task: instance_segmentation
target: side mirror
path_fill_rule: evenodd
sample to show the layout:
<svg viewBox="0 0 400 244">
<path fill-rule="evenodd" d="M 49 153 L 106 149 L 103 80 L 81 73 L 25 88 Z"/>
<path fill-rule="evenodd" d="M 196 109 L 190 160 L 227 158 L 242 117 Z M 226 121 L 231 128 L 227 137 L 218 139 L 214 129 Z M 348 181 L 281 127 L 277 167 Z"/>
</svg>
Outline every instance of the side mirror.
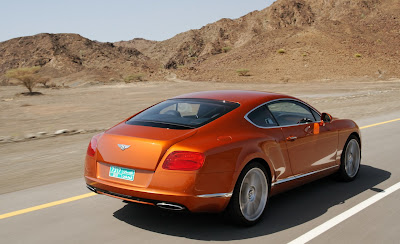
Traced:
<svg viewBox="0 0 400 244">
<path fill-rule="evenodd" d="M 330 123 L 332 120 L 332 116 L 330 114 L 326 113 L 322 113 L 321 116 L 321 121 L 328 123 Z"/>
</svg>

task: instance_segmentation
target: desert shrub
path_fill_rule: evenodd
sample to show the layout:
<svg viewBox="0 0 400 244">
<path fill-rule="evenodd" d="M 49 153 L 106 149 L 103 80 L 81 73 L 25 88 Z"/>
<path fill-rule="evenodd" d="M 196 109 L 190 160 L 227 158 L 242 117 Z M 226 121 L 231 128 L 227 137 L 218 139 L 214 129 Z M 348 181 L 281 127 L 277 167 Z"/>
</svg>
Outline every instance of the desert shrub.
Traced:
<svg viewBox="0 0 400 244">
<path fill-rule="evenodd" d="M 50 80 L 50 78 L 46 77 L 39 77 L 38 83 L 42 84 L 45 88 L 49 88 L 49 85 L 47 84 Z"/>
<path fill-rule="evenodd" d="M 164 68 L 167 69 L 177 69 L 178 63 L 174 60 L 170 59 L 172 60 L 170 60 L 165 64 Z"/>
<path fill-rule="evenodd" d="M 10 85 L 8 78 L 4 78 L 0 79 L 0 86 L 6 86 Z"/>
<path fill-rule="evenodd" d="M 48 86 L 50 88 L 55 88 L 58 86 L 53 82 L 51 83 L 49 83 Z"/>
<path fill-rule="evenodd" d="M 129 83 L 134 82 L 143 81 L 144 79 L 144 75 L 142 74 L 132 74 L 130 75 L 129 75 L 125 77 L 124 78 L 125 83 Z"/>
<path fill-rule="evenodd" d="M 363 56 L 361 54 L 357 53 L 354 55 L 356 58 L 361 58 Z"/>
<path fill-rule="evenodd" d="M 188 55 L 191 56 L 192 56 L 194 52 L 193 51 L 193 47 L 191 46 L 189 46 Z"/>
<path fill-rule="evenodd" d="M 33 95 L 34 94 L 33 89 L 37 83 L 39 83 L 43 78 L 38 75 L 40 68 L 39 66 L 35 66 L 31 67 L 19 68 L 8 70 L 5 75 L 9 78 L 13 78 L 19 80 L 29 91 L 29 95 Z"/>
<path fill-rule="evenodd" d="M 251 71 L 247 69 L 240 69 L 235 72 L 237 72 L 239 76 L 250 76 L 249 72 Z"/>
<path fill-rule="evenodd" d="M 286 53 L 285 49 L 278 49 L 277 52 L 278 53 L 282 54 Z"/>
<path fill-rule="evenodd" d="M 222 50 L 225 54 L 226 53 L 230 51 L 231 49 L 232 51 L 232 47 L 228 46 L 224 47 L 223 46 Z"/>
</svg>

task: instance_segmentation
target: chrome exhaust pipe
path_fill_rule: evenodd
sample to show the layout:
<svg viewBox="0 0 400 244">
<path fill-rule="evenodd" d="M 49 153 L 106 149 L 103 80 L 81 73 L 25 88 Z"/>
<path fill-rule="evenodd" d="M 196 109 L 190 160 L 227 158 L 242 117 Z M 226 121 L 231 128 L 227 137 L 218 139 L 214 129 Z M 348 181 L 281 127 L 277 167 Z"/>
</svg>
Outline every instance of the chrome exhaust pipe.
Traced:
<svg viewBox="0 0 400 244">
<path fill-rule="evenodd" d="M 164 209 L 176 211 L 181 211 L 185 209 L 184 207 L 179 205 L 169 203 L 159 202 L 161 203 L 156 203 L 157 207 Z"/>
<path fill-rule="evenodd" d="M 93 187 L 87 184 L 86 187 L 90 190 L 96 193 L 97 193 L 97 190 Z"/>
</svg>

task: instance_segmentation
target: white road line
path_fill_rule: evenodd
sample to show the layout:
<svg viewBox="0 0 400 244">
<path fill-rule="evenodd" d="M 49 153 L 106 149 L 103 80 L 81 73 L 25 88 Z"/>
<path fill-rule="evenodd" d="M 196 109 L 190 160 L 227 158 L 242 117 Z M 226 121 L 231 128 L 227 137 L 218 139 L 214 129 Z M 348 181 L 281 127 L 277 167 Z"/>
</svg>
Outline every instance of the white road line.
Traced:
<svg viewBox="0 0 400 244">
<path fill-rule="evenodd" d="M 394 185 L 381 192 L 380 192 L 346 211 L 329 220 L 313 229 L 299 237 L 288 243 L 289 244 L 301 244 L 306 243 L 311 240 L 325 232 L 333 227 L 366 208 L 378 201 L 389 195 L 399 189 L 400 189 L 400 181 Z"/>
</svg>

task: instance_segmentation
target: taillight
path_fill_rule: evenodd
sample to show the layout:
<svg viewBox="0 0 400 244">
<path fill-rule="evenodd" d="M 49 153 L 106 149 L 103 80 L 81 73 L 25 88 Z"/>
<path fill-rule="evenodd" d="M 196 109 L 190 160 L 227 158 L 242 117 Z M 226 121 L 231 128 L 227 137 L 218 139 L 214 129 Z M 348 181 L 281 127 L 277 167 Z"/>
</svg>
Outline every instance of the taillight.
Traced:
<svg viewBox="0 0 400 244">
<path fill-rule="evenodd" d="M 97 147 L 98 138 L 104 133 L 100 133 L 100 134 L 93 136 L 88 146 L 87 151 L 87 155 L 92 156 L 90 157 L 94 157 Z"/>
<path fill-rule="evenodd" d="M 163 169 L 174 170 L 181 170 L 186 171 L 197 170 L 201 168 L 203 166 L 205 157 L 203 153 L 196 152 L 180 151 L 175 151 L 171 153 L 170 153 L 166 159 L 163 164 Z"/>
</svg>

